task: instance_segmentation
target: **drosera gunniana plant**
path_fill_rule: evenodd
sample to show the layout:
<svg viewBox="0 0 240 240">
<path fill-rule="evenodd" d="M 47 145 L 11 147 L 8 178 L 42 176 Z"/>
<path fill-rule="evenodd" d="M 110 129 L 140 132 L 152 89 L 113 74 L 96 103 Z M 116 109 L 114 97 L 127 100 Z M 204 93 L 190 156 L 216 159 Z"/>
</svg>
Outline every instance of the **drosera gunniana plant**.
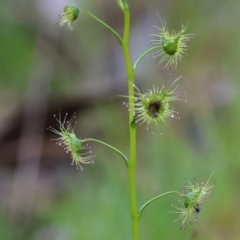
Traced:
<svg viewBox="0 0 240 240">
<path fill-rule="evenodd" d="M 64 121 L 55 117 L 57 121 L 58 129 L 50 127 L 48 129 L 59 136 L 56 140 L 56 144 L 64 146 L 65 151 L 70 153 L 73 162 L 79 169 L 84 164 L 88 164 L 93 163 L 93 156 L 88 143 L 93 142 L 99 143 L 109 148 L 117 153 L 124 161 L 127 170 L 128 176 L 130 211 L 132 235 L 132 240 L 140 240 L 139 222 L 144 209 L 153 202 L 165 196 L 172 194 L 177 194 L 181 200 L 179 201 L 183 207 L 174 206 L 174 212 L 178 214 L 177 220 L 182 221 L 182 229 L 186 222 L 189 226 L 196 219 L 195 215 L 199 213 L 203 203 L 209 197 L 214 185 L 210 184 L 212 174 L 206 183 L 193 183 L 189 182 L 184 188 L 185 191 L 180 192 L 176 191 L 170 191 L 160 194 L 144 203 L 141 207 L 138 207 L 137 201 L 136 180 L 136 164 L 137 160 L 136 153 L 137 140 L 136 135 L 138 126 L 142 124 L 158 126 L 173 118 L 178 118 L 178 113 L 172 106 L 172 102 L 176 100 L 181 100 L 180 94 L 177 91 L 177 79 L 168 87 L 155 84 L 151 89 L 141 92 L 135 82 L 135 76 L 139 62 L 150 52 L 155 51 L 153 58 L 159 58 L 158 64 L 164 64 L 164 69 L 176 69 L 183 59 L 186 54 L 187 44 L 196 34 L 185 34 L 187 26 L 183 26 L 179 32 L 169 31 L 166 26 L 166 22 L 161 21 L 162 26 L 158 27 L 154 26 L 157 32 L 151 35 L 158 38 L 150 42 L 155 46 L 145 51 L 138 57 L 134 63 L 132 61 L 129 47 L 130 33 L 130 11 L 127 0 L 116 0 L 117 3 L 124 16 L 123 35 L 119 34 L 107 24 L 90 12 L 82 9 L 77 9 L 72 5 L 67 5 L 64 9 L 64 14 L 62 15 L 60 25 L 67 23 L 70 29 L 72 29 L 71 24 L 77 18 L 80 11 L 86 14 L 101 25 L 115 37 L 121 48 L 124 58 L 126 74 L 126 81 L 128 85 L 127 103 L 128 109 L 128 119 L 129 127 L 128 131 L 129 139 L 129 152 L 128 157 L 118 149 L 106 143 L 96 139 L 88 138 L 81 139 L 77 137 L 74 131 L 75 125 L 75 114 L 68 122 L 65 115 Z"/>
<path fill-rule="evenodd" d="M 181 30 L 177 32 L 174 30 L 168 30 L 167 26 L 165 21 L 161 20 L 160 16 L 159 18 L 161 22 L 161 26 L 160 27 L 156 26 L 152 26 L 154 27 L 156 31 L 154 34 L 149 34 L 152 36 L 156 38 L 157 39 L 150 40 L 152 44 L 157 46 L 156 51 L 152 56 L 153 59 L 159 59 L 158 64 L 158 66 L 162 64 L 163 64 L 163 69 L 167 70 L 169 69 L 176 70 L 178 65 L 182 63 L 184 56 L 187 56 L 186 52 L 188 47 L 188 43 L 191 39 L 195 37 L 196 34 L 185 34 L 186 30 L 187 30 L 188 24 L 184 25 L 182 24 Z"/>
</svg>

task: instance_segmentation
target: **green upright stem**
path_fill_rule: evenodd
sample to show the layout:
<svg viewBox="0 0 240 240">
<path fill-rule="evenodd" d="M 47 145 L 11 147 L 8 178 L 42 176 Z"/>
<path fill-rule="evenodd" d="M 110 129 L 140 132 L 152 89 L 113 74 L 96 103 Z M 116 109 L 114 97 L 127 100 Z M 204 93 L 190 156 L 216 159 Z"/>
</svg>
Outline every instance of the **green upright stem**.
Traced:
<svg viewBox="0 0 240 240">
<path fill-rule="evenodd" d="M 129 48 L 129 44 L 130 22 L 130 17 L 129 8 L 126 0 L 122 2 L 124 6 L 123 8 L 124 18 L 124 28 L 122 48 L 124 56 L 127 76 L 128 85 L 129 107 L 129 122 L 130 146 L 130 150 L 128 166 L 129 185 L 130 205 L 131 212 L 132 230 L 132 240 L 139 240 L 139 217 L 137 205 L 136 194 L 136 181 L 135 177 L 136 161 L 136 128 L 135 124 L 131 124 L 134 117 L 134 71 L 132 65 Z"/>
</svg>

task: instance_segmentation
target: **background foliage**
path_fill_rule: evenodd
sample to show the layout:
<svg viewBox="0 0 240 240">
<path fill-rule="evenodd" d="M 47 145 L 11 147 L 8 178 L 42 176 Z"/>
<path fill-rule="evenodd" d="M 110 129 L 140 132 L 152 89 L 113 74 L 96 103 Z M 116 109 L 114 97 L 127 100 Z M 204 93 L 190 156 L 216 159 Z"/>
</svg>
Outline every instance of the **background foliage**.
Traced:
<svg viewBox="0 0 240 240">
<path fill-rule="evenodd" d="M 109 150 L 97 145 L 92 146 L 96 156 L 94 165 L 86 166 L 82 173 L 71 166 L 69 156 L 51 142 L 52 134 L 46 131 L 48 125 L 55 125 L 53 115 L 60 108 L 63 116 L 67 111 L 70 115 L 76 110 L 78 122 L 76 129 L 78 136 L 99 138 L 119 148 L 124 152 L 128 153 L 127 118 L 127 111 L 119 95 L 126 94 L 125 71 L 121 52 L 115 39 L 103 28 L 83 13 L 73 25 L 76 30 L 72 33 L 65 27 L 57 28 L 58 16 L 69 1 L 46 0 L 28 1 L 20 0 L 0 2 L 0 203 L 0 239 L 10 240 L 15 239 L 25 240 L 30 239 L 60 240 L 71 239 L 112 239 L 117 240 L 130 239 L 130 223 L 126 169 L 122 160 Z M 185 178 L 190 180 L 194 177 L 206 179 L 212 171 L 220 167 L 220 171 L 215 175 L 217 182 L 216 191 L 203 207 L 199 216 L 199 222 L 193 229 L 179 230 L 180 222 L 170 227 L 176 216 L 167 212 L 171 209 L 169 203 L 176 201 L 170 196 L 153 204 L 145 211 L 141 220 L 141 231 L 142 239 L 212 239 L 240 239 L 240 210 L 239 203 L 240 199 L 239 102 L 239 77 L 240 35 L 237 28 L 240 5 L 238 1 L 227 2 L 214 0 L 210 1 L 204 0 L 159 1 L 129 0 L 132 13 L 132 32 L 131 45 L 133 61 L 150 46 L 149 40 L 154 29 L 151 25 L 160 25 L 156 12 L 166 20 L 169 27 L 177 30 L 189 19 L 188 33 L 198 33 L 197 37 L 190 42 L 189 55 L 178 69 L 171 74 L 156 67 L 157 62 L 152 62 L 150 54 L 141 62 L 137 74 L 137 84 L 141 90 L 153 84 L 169 84 L 180 75 L 179 88 L 187 102 L 182 101 L 175 104 L 175 108 L 179 110 L 181 119 L 163 125 L 153 133 L 142 128 L 138 132 L 138 186 L 139 204 L 160 193 L 170 190 L 180 190 Z M 113 0 L 75 1 L 75 5 L 89 10 L 122 33 L 122 14 Z"/>
</svg>

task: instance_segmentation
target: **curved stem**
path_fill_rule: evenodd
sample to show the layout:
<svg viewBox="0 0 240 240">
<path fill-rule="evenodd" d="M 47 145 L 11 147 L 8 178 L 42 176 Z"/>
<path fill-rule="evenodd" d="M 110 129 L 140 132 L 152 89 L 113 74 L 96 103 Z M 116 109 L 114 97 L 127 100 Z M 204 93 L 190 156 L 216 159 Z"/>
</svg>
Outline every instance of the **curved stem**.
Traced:
<svg viewBox="0 0 240 240">
<path fill-rule="evenodd" d="M 127 0 L 123 0 L 124 26 L 123 41 L 122 48 L 125 62 L 125 66 L 127 75 L 128 87 L 129 114 L 129 123 L 130 153 L 128 165 L 129 187 L 130 207 L 131 211 L 132 233 L 132 240 L 139 240 L 139 216 L 137 207 L 136 190 L 136 181 L 135 177 L 136 165 L 136 125 L 131 123 L 134 117 L 134 104 L 135 106 L 134 99 L 134 73 L 131 60 L 129 48 L 129 44 L 130 22 L 130 17 L 129 8 L 127 2 Z"/>
<path fill-rule="evenodd" d="M 122 40 L 118 33 L 108 25 L 104 22 L 88 11 L 84 10 L 80 10 L 86 13 L 99 23 L 109 30 L 117 39 L 120 45 L 122 45 Z"/>
<path fill-rule="evenodd" d="M 138 57 L 138 58 L 135 62 L 133 66 L 134 72 L 136 71 L 136 68 L 138 64 L 142 59 L 145 55 L 154 50 L 158 48 L 159 48 L 159 46 L 155 46 L 147 50 Z"/>
<path fill-rule="evenodd" d="M 124 8 L 128 8 L 128 5 L 127 0 L 122 0 Z"/>
<path fill-rule="evenodd" d="M 182 196 L 180 192 L 174 191 L 171 191 L 164 193 L 157 196 L 151 199 L 141 206 L 139 210 L 139 218 L 140 218 L 143 211 L 147 206 L 156 200 L 167 195 L 172 194 L 177 194 L 181 196 Z"/>
<path fill-rule="evenodd" d="M 128 159 L 121 151 L 110 145 L 106 143 L 96 139 L 90 138 L 86 138 L 88 139 L 84 139 L 85 142 L 90 141 L 99 143 L 105 146 L 106 146 L 114 151 L 120 155 L 124 160 L 126 165 L 128 165 Z"/>
<path fill-rule="evenodd" d="M 116 0 L 117 2 L 117 3 L 121 9 L 122 11 L 124 8 L 124 6 L 122 0 Z"/>
</svg>

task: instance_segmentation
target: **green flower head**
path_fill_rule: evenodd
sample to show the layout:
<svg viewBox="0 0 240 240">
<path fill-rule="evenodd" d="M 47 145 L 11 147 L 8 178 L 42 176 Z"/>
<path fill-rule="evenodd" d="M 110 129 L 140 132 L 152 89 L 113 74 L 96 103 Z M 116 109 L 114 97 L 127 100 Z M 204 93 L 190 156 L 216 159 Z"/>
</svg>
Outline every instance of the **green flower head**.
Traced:
<svg viewBox="0 0 240 240">
<path fill-rule="evenodd" d="M 48 129 L 49 130 L 56 134 L 60 136 L 59 138 L 53 139 L 52 140 L 56 141 L 56 144 L 62 147 L 63 147 L 66 152 L 66 153 L 70 153 L 72 161 L 72 165 L 76 165 L 77 169 L 79 169 L 83 170 L 81 164 L 89 164 L 94 163 L 93 158 L 91 147 L 87 144 L 84 145 L 85 141 L 78 138 L 76 136 L 74 132 L 74 128 L 75 128 L 77 122 L 75 121 L 76 115 L 75 117 L 75 113 L 68 122 L 67 118 L 68 114 L 66 112 L 66 114 L 63 121 L 61 120 L 61 116 L 59 112 L 59 119 L 57 119 L 55 114 L 54 117 L 57 122 L 58 129 L 56 129 L 50 126 Z"/>
<path fill-rule="evenodd" d="M 187 26 L 182 26 L 181 30 L 178 32 L 173 31 L 175 30 L 170 31 L 168 30 L 165 22 L 161 20 L 162 26 L 160 27 L 154 26 L 152 27 L 156 28 L 156 34 L 150 34 L 158 39 L 152 40 L 151 39 L 152 44 L 157 45 L 159 46 L 159 50 L 158 50 L 152 55 L 153 59 L 159 58 L 159 60 L 158 65 L 163 64 L 163 69 L 167 69 L 165 70 L 172 69 L 177 69 L 178 64 L 182 63 L 182 60 L 186 54 L 187 56 L 186 51 L 188 47 L 188 42 L 196 35 L 194 34 L 184 34 L 187 29 Z"/>
<path fill-rule="evenodd" d="M 134 85 L 136 90 L 135 97 L 135 122 L 141 125 L 146 123 L 148 127 L 149 126 L 157 125 L 160 122 L 164 122 L 168 118 L 176 118 L 178 113 L 171 107 L 170 102 L 180 99 L 179 95 L 176 91 L 177 87 L 171 90 L 171 87 L 179 78 L 174 81 L 172 85 L 168 88 L 163 87 L 159 88 L 153 85 L 152 89 L 148 89 L 145 93 L 141 93 L 139 89 Z"/>
<path fill-rule="evenodd" d="M 173 213 L 177 213 L 178 215 L 177 219 L 174 221 L 181 220 L 181 229 L 185 229 L 185 223 L 189 223 L 188 224 L 190 227 L 193 223 L 198 221 L 198 214 L 200 213 L 202 206 L 212 193 L 212 189 L 215 185 L 217 183 L 211 184 L 210 185 L 210 181 L 214 173 L 214 171 L 210 176 L 206 183 L 200 182 L 196 182 L 193 184 L 189 181 L 188 181 L 186 186 L 183 186 L 183 188 L 182 199 L 178 200 L 182 207 L 179 207 L 172 204 L 170 205 L 173 207 L 174 211 L 170 211 Z"/>
<path fill-rule="evenodd" d="M 66 22 L 67 23 L 70 30 L 73 30 L 73 27 L 71 25 L 72 22 L 77 19 L 77 18 L 79 14 L 79 10 L 74 4 L 70 4 L 70 5 L 65 6 L 64 11 L 63 13 L 59 15 L 60 19 L 59 26 L 63 26 Z"/>
</svg>

